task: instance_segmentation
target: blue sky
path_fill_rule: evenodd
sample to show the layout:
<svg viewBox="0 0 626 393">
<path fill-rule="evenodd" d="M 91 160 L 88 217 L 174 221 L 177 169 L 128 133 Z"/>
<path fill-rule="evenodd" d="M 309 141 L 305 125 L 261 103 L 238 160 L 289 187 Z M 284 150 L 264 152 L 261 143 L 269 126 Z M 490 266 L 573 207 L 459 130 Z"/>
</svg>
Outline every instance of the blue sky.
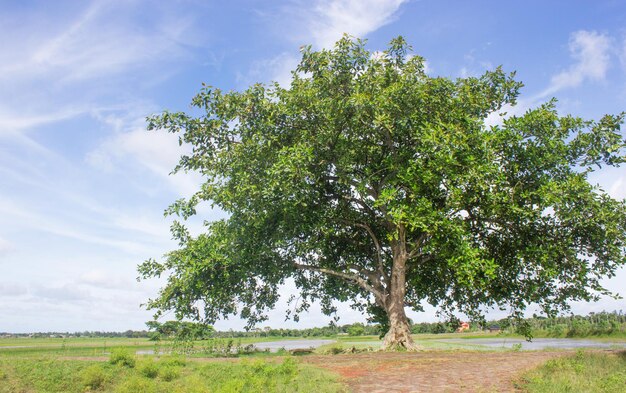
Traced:
<svg viewBox="0 0 626 393">
<path fill-rule="evenodd" d="M 169 222 L 161 213 L 174 199 L 192 194 L 201 179 L 193 175 L 168 176 L 181 151 L 172 135 L 145 132 L 145 116 L 165 110 L 188 110 L 190 101 L 203 82 L 226 89 L 242 89 L 254 82 L 289 81 L 289 71 L 298 63 L 300 45 L 311 44 L 316 48 L 328 48 L 344 33 L 368 39 L 370 50 L 382 50 L 394 36 L 403 35 L 420 55 L 426 58 L 429 74 L 453 77 L 476 75 L 501 64 L 508 71 L 517 70 L 518 79 L 525 83 L 520 104 L 509 113 L 520 113 L 552 97 L 559 98 L 559 111 L 590 118 L 626 110 L 626 3 L 620 0 L 505 1 L 364 0 L 206 1 L 0 1 L 0 242 L 0 331 L 61 331 L 142 329 L 152 315 L 138 305 L 155 294 L 161 282 L 136 282 L 136 265 L 148 257 L 157 257 L 176 246 L 169 237 Z M 599 172 L 591 179 L 616 198 L 626 198 L 626 167 Z M 574 304 L 575 312 L 625 309 L 626 301 L 606 299 L 597 304 Z M 314 308 L 297 326 L 320 326 L 330 321 Z M 605 285 L 626 296 L 626 270 Z M 284 303 L 280 305 L 266 325 L 283 326 Z M 342 322 L 364 321 L 364 317 L 344 306 Z M 243 325 L 238 319 L 217 323 L 219 329 L 240 329 Z M 203 219 L 219 218 L 221 214 L 204 207 L 200 213 Z M 436 320 L 432 309 L 422 315 L 412 314 L 413 320 Z"/>
</svg>

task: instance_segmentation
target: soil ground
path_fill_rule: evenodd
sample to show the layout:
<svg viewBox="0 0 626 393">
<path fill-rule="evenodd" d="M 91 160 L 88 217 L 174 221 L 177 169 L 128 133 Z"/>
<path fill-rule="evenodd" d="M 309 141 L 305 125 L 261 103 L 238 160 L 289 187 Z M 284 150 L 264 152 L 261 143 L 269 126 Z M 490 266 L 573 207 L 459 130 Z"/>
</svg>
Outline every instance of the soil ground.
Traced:
<svg viewBox="0 0 626 393">
<path fill-rule="evenodd" d="M 369 353 L 326 356 L 312 356 L 302 357 L 302 361 L 340 374 L 347 385 L 354 393 L 365 392 L 372 393 L 385 392 L 515 392 L 514 380 L 523 372 L 538 366 L 550 359 L 573 353 L 564 351 L 552 352 L 445 352 L 427 351 L 414 353 Z"/>
</svg>

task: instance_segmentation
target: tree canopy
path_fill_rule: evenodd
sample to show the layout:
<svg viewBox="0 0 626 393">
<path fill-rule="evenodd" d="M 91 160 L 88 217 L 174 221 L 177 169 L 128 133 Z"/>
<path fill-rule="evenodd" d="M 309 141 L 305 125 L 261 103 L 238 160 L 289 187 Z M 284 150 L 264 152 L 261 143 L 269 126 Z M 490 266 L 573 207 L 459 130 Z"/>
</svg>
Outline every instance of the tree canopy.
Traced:
<svg viewBox="0 0 626 393">
<path fill-rule="evenodd" d="M 557 114 L 554 99 L 520 116 L 503 117 L 500 125 L 486 125 L 487 117 L 516 102 L 522 84 L 499 68 L 477 77 L 451 79 L 426 75 L 423 58 L 410 54 L 410 48 L 401 37 L 392 40 L 386 52 L 368 52 L 363 41 L 344 36 L 331 51 L 302 48 L 302 57 L 289 86 L 255 84 L 244 91 L 225 91 L 205 85 L 191 103 L 202 115 L 166 112 L 148 118 L 148 129 L 177 133 L 181 144 L 189 145 L 192 152 L 183 156 L 174 171 L 194 171 L 203 175 L 204 183 L 192 198 L 176 201 L 165 212 L 186 219 L 196 214 L 197 205 L 205 201 L 227 212 L 229 218 L 205 223 L 206 233 L 191 237 L 183 223 L 175 222 L 171 231 L 181 245 L 161 261 L 149 260 L 138 267 L 143 279 L 167 274 L 167 284 L 147 306 L 158 311 L 173 310 L 177 317 L 209 322 L 236 314 L 253 324 L 263 320 L 279 298 L 281 284 L 292 278 L 299 292 L 294 308 L 296 314 L 318 300 L 327 314 L 336 311 L 335 301 L 347 301 L 387 328 L 384 348 L 413 348 L 404 307 L 420 311 L 426 302 L 446 313 L 461 312 L 475 318 L 494 306 L 519 317 L 529 305 L 537 305 L 549 314 L 567 307 L 570 300 L 591 300 L 608 293 L 599 283 L 626 262 L 626 203 L 613 199 L 587 178 L 602 165 L 618 165 L 624 162 L 625 141 L 619 132 L 625 114 L 607 115 L 596 122 Z"/>
</svg>

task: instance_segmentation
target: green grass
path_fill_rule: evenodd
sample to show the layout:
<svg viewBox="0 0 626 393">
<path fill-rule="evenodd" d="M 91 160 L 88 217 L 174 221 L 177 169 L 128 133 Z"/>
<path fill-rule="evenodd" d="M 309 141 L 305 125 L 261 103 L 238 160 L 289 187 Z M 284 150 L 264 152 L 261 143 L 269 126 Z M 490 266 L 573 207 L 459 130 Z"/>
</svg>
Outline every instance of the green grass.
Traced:
<svg viewBox="0 0 626 393">
<path fill-rule="evenodd" d="M 620 393 L 626 391 L 626 351 L 607 353 L 599 353 L 578 351 L 575 355 L 567 357 L 551 360 L 542 366 L 525 374 L 518 382 L 518 387 L 526 392 L 535 393 L 580 392 L 580 393 L 591 392 Z"/>
<path fill-rule="evenodd" d="M 141 338 L 69 338 L 65 339 L 59 338 L 1 338 L 0 343 L 0 358 L 7 357 L 28 357 L 37 358 L 43 355 L 51 357 L 99 357 L 106 356 L 120 348 L 127 348 L 130 352 L 143 351 L 157 351 L 170 352 L 178 348 L 175 342 L 167 340 L 156 342 Z M 232 341 L 233 348 L 238 346 L 242 347 L 255 342 L 264 342 L 301 339 L 301 337 L 248 337 L 244 338 L 220 338 L 215 340 L 222 343 Z M 207 345 L 208 340 L 194 342 L 192 347 L 199 352 L 191 356 L 202 357 L 211 356 L 202 350 Z M 245 355 L 254 357 L 268 355 L 261 352 Z"/>
<path fill-rule="evenodd" d="M 215 362 L 205 363 L 185 361 L 183 358 L 166 356 L 157 361 L 152 358 L 138 358 L 132 368 L 127 362 L 101 362 L 70 360 L 62 360 L 51 358 L 8 358 L 0 359 L 0 393 L 27 392 L 78 392 L 95 391 L 124 393 L 125 392 L 167 393 L 186 392 L 250 392 L 254 391 L 271 392 L 342 392 L 346 389 L 338 381 L 335 375 L 308 365 L 300 364 L 296 359 L 288 357 L 278 362 L 263 360 L 244 360 L 240 362 Z M 125 358 L 116 354 L 111 360 Z"/>
<path fill-rule="evenodd" d="M 134 355 L 137 350 L 171 350 L 173 342 L 164 341 L 156 343 L 144 339 L 117 338 L 113 339 L 73 338 L 64 339 L 54 338 L 39 338 L 35 339 L 0 339 L 0 393 L 27 392 L 146 392 L 163 393 L 190 392 L 239 392 L 248 391 L 281 392 L 299 391 L 304 392 L 342 392 L 344 388 L 334 374 L 298 362 L 293 358 L 280 359 L 272 355 L 266 358 L 253 358 L 239 362 L 197 362 L 188 357 L 169 355 L 157 357 L 149 355 L 143 356 Z M 274 341 L 283 338 L 273 337 L 233 339 L 234 344 L 243 346 L 251 342 Z M 194 342 L 195 348 L 202 348 L 206 341 Z M 258 353 L 253 356 L 268 356 L 264 353 Z M 94 358 L 94 361 L 74 358 Z M 103 357 L 110 361 L 106 362 L 100 361 Z"/>
</svg>

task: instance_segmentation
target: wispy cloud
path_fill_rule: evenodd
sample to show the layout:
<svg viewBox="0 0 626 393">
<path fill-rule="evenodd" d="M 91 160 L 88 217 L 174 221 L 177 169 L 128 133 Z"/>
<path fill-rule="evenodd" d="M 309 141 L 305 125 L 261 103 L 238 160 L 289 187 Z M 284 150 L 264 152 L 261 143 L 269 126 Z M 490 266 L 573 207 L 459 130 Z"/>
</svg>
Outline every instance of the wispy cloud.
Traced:
<svg viewBox="0 0 626 393">
<path fill-rule="evenodd" d="M 130 254 L 140 255 L 144 255 L 154 250 L 154 247 L 142 242 L 125 238 L 124 233 L 119 233 L 113 236 L 104 232 L 103 225 L 111 224 L 106 221 L 95 227 L 90 227 L 83 222 L 72 220 L 70 223 L 67 217 L 59 216 L 54 213 L 50 214 L 43 211 L 32 209 L 28 210 L 17 202 L 4 198 L 0 199 L 0 212 L 3 216 L 0 223 L 8 224 L 12 222 L 14 226 L 28 229 L 30 231 L 45 233 L 57 236 L 76 240 L 80 242 L 97 245 L 116 248 Z"/>
<path fill-rule="evenodd" d="M 182 173 L 174 175 L 169 175 L 178 162 L 181 155 L 187 151 L 184 146 L 179 146 L 177 135 L 164 132 L 150 132 L 146 131 L 143 118 L 131 122 L 127 127 L 120 125 L 123 130 L 115 133 L 106 139 L 93 150 L 87 153 L 86 160 L 92 166 L 106 172 L 123 171 L 145 171 L 166 181 L 179 196 L 190 196 L 198 190 L 201 183 L 200 175 L 193 173 Z M 110 117 L 109 121 L 115 121 L 119 120 Z"/>
<path fill-rule="evenodd" d="M 35 293 L 39 298 L 51 301 L 70 302 L 88 302 L 91 300 L 92 296 L 90 292 L 84 289 L 68 284 L 60 286 L 43 286 L 35 289 Z"/>
<path fill-rule="evenodd" d="M 0 107 L 0 134 L 4 134 L 32 128 L 46 124 L 53 123 L 69 119 L 86 112 L 86 109 L 66 107 L 56 111 L 40 114 L 41 113 L 31 114 L 15 114 L 14 111 L 10 111 Z"/>
<path fill-rule="evenodd" d="M 8 241 L 0 237 L 0 256 L 8 252 L 9 252 L 13 249 L 13 245 Z"/>
<path fill-rule="evenodd" d="M 594 31 L 579 30 L 570 35 L 569 46 L 570 57 L 575 61 L 567 69 L 552 76 L 547 87 L 538 93 L 528 98 L 519 99 L 515 106 L 506 105 L 500 112 L 505 114 L 505 117 L 520 115 L 542 102 L 548 97 L 564 89 L 578 87 L 588 80 L 601 81 L 605 79 L 607 72 L 611 65 L 611 54 L 614 50 L 613 43 L 613 38 L 605 34 L 601 34 Z M 487 117 L 485 124 L 489 126 L 501 124 L 503 117 L 500 113 L 494 112 Z"/>
<path fill-rule="evenodd" d="M 24 285 L 19 283 L 9 282 L 0 282 L 0 295 L 4 297 L 5 296 L 20 296 L 24 295 L 28 293 L 28 288 Z"/>
<path fill-rule="evenodd" d="M 592 31 L 581 30 L 571 34 L 569 44 L 569 49 L 571 56 L 575 61 L 569 68 L 553 76 L 549 86 L 539 95 L 544 97 L 564 89 L 577 87 L 587 80 L 604 80 L 610 65 L 610 55 L 612 39 L 607 35 Z"/>
<path fill-rule="evenodd" d="M 288 52 L 284 52 L 270 59 L 260 60 L 253 61 L 247 74 L 238 74 L 236 79 L 238 84 L 244 88 L 249 86 L 254 83 L 260 82 L 268 79 L 277 82 L 284 87 L 288 87 L 291 81 L 291 72 L 297 67 L 300 57 L 293 53 Z"/>
<path fill-rule="evenodd" d="M 178 44 L 190 22 L 173 13 L 166 17 L 153 16 L 160 22 L 147 27 L 138 25 L 126 16 L 137 12 L 131 3 L 93 1 L 72 19 L 59 18 L 59 24 L 51 24 L 49 20 L 40 20 L 40 29 L 33 31 L 24 26 L 12 35 L 21 38 L 14 46 L 22 45 L 27 42 L 26 48 L 16 48 L 17 56 L 10 56 L 4 51 L 1 79 L 29 79 L 48 76 L 52 74 L 57 76 L 56 82 L 98 78 L 104 75 L 111 75 L 121 71 L 128 72 L 129 68 L 142 66 L 160 59 L 176 60 L 186 55 L 184 48 Z M 32 35 L 26 41 L 26 35 Z M 1 27 L 0 32 L 5 33 Z"/>
<path fill-rule="evenodd" d="M 345 34 L 360 38 L 364 37 L 394 20 L 402 4 L 409 0 L 317 0 L 312 3 L 297 1 L 282 9 L 276 19 L 281 21 L 279 29 L 291 41 L 298 45 L 312 44 L 316 49 L 330 49 Z M 252 83 L 262 81 L 275 81 L 286 87 L 291 80 L 291 72 L 297 66 L 300 56 L 293 52 L 285 51 L 271 58 L 258 60 L 253 62 L 248 73 L 244 75 L 238 75 L 237 81 L 241 84 L 246 86 Z"/>
<path fill-rule="evenodd" d="M 29 23 L 0 23 L 0 39 L 3 49 L 0 53 L 0 133 L 12 138 L 16 132 L 32 132 L 35 128 L 76 118 L 125 101 L 135 100 L 128 85 L 149 86 L 152 80 L 162 81 L 163 75 L 170 75 L 194 57 L 193 46 L 189 44 L 190 37 L 200 46 L 202 41 L 195 32 L 194 18 L 174 7 L 163 5 L 146 6 L 134 1 L 93 1 L 70 7 L 60 2 L 59 7 L 49 14 L 34 13 L 25 17 Z M 153 23 L 137 23 L 135 16 L 140 15 L 151 19 Z"/>
<path fill-rule="evenodd" d="M 88 285 L 96 288 L 125 290 L 136 289 L 136 283 L 134 283 L 126 277 L 113 274 L 103 270 L 98 269 L 94 270 L 91 270 L 81 275 L 77 283 L 79 285 Z"/>
<path fill-rule="evenodd" d="M 625 73 L 626 71 L 626 34 L 624 34 L 622 38 L 621 46 L 618 50 L 618 52 L 621 64 L 624 71 Z"/>
<path fill-rule="evenodd" d="M 358 37 L 363 37 L 394 20 L 396 14 L 400 7 L 407 0 L 320 0 L 315 3 L 307 13 L 307 20 L 305 24 L 314 44 L 320 48 L 330 48 L 345 33 Z"/>
</svg>

